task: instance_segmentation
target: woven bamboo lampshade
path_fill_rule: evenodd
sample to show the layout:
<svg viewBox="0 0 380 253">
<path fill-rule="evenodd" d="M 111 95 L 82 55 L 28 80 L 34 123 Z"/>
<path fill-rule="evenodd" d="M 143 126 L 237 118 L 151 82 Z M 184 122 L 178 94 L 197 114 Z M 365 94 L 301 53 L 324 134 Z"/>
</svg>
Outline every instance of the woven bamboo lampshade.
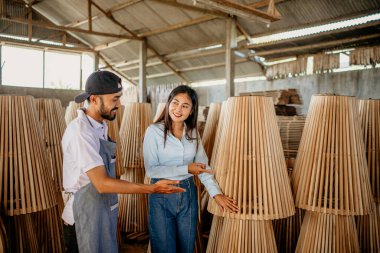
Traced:
<svg viewBox="0 0 380 253">
<path fill-rule="evenodd" d="M 356 225 L 358 233 L 359 240 L 359 244 L 361 248 L 362 252 L 375 253 L 380 252 L 380 203 L 374 203 L 374 210 L 368 215 L 359 216 L 355 217 L 356 219 Z"/>
<path fill-rule="evenodd" d="M 124 173 L 122 158 L 123 159 L 121 148 L 120 138 L 119 133 L 119 128 L 117 120 L 116 119 L 112 121 L 105 121 L 107 122 L 108 130 L 108 135 L 115 143 L 116 141 L 116 177 L 120 178 L 119 177 Z"/>
<path fill-rule="evenodd" d="M 157 106 L 157 108 L 156 113 L 154 117 L 153 122 L 156 122 L 161 115 L 162 113 L 165 109 L 166 103 L 159 103 Z"/>
<path fill-rule="evenodd" d="M 139 168 L 144 170 L 143 164 L 142 147 L 143 139 L 145 132 L 147 128 L 152 122 L 152 114 L 151 105 L 147 103 L 129 103 L 125 105 L 125 109 L 123 117 L 123 121 L 120 130 L 120 138 L 123 155 L 123 165 L 127 170 L 131 168 Z M 139 182 L 143 183 L 143 177 Z"/>
<path fill-rule="evenodd" d="M 305 253 L 303 252 L 314 253 L 326 252 L 335 253 L 358 253 L 360 251 L 357 233 L 353 216 L 347 216 L 327 214 L 317 212 L 307 211 L 305 216 L 296 250 L 295 253 Z"/>
<path fill-rule="evenodd" d="M 60 216 L 58 212 L 58 206 L 46 210 L 34 213 L 9 217 L 7 232 L 9 232 L 10 246 L 11 253 L 12 252 L 63 252 L 63 245 L 62 230 Z"/>
<path fill-rule="evenodd" d="M 122 105 L 118 108 L 117 112 L 116 121 L 117 119 L 118 128 L 120 129 L 124 113 L 125 107 L 126 106 Z"/>
<path fill-rule="evenodd" d="M 359 100 L 359 112 L 364 139 L 365 149 L 366 154 L 370 180 L 372 191 L 375 202 L 380 203 L 380 142 L 380 100 Z"/>
<path fill-rule="evenodd" d="M 221 232 L 215 233 L 210 232 L 210 238 L 206 253 L 218 253 L 220 252 L 237 253 L 266 252 L 277 252 L 277 248 L 272 226 L 271 221 L 242 220 L 218 217 L 214 222 L 213 220 L 212 230 Z M 214 218 L 218 216 L 214 216 Z"/>
<path fill-rule="evenodd" d="M 60 193 L 63 189 L 62 182 L 62 167 L 63 157 L 62 153 L 61 144 L 62 137 L 66 127 L 66 123 L 64 120 L 64 112 L 62 108 L 60 100 L 54 99 L 36 99 L 37 110 L 39 115 L 39 119 L 44 133 L 44 137 L 48 152 L 51 159 L 52 171 L 53 179 L 55 184 Z"/>
<path fill-rule="evenodd" d="M 311 101 L 294 169 L 294 188 L 296 195 L 296 206 L 312 211 L 343 215 L 365 215 L 370 211 L 372 198 L 364 147 L 358 112 L 357 101 L 354 97 L 326 95 L 314 95 Z"/>
<path fill-rule="evenodd" d="M 6 215 L 10 216 L 24 214 L 44 210 L 49 208 L 56 204 L 55 194 L 44 141 L 42 128 L 39 122 L 33 97 L 27 96 L 0 96 L 0 183 L 0 203 Z"/>
<path fill-rule="evenodd" d="M 148 209 L 147 196 L 144 194 L 119 194 L 119 204 L 118 221 L 120 225 L 122 231 L 130 233 L 133 232 L 143 232 L 147 231 L 148 217 Z M 141 183 L 141 178 L 144 178 L 144 172 L 142 169 L 132 168 L 134 169 L 129 169 L 126 173 L 122 175 L 120 179 L 125 180 L 130 182 Z"/>
<path fill-rule="evenodd" d="M 292 194 L 275 114 L 273 103 L 271 98 L 259 96 L 244 96 L 242 97 L 232 97 L 227 100 L 223 117 L 221 135 L 219 136 L 217 152 L 213 154 L 215 175 L 223 192 L 237 201 L 240 211 L 236 213 L 222 212 L 213 199 L 209 203 L 208 210 L 215 215 L 238 219 L 263 220 L 284 218 L 293 215 L 295 212 Z"/>
<path fill-rule="evenodd" d="M 74 119 L 77 117 L 77 110 L 83 107 L 84 106 L 84 102 L 80 103 L 76 103 L 73 101 L 71 101 L 67 107 L 66 109 L 65 116 L 65 120 L 67 125 Z"/>
<path fill-rule="evenodd" d="M 215 140 L 216 133 L 220 115 L 222 104 L 220 103 L 211 103 L 206 121 L 205 128 L 202 137 L 202 142 L 207 156 L 211 161 L 212 156 L 212 152 Z"/>
</svg>

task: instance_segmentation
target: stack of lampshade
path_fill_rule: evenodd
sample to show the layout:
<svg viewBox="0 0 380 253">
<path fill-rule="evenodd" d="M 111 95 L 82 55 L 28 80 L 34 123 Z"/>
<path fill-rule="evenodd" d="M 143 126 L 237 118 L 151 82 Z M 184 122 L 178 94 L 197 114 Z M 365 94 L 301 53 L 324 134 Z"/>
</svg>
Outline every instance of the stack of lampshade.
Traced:
<svg viewBox="0 0 380 253">
<path fill-rule="evenodd" d="M 62 252 L 63 248 L 58 206 L 56 196 L 56 187 L 53 182 L 52 171 L 44 137 L 33 97 L 27 96 L 0 96 L 0 183 L 0 198 L 1 210 L 5 212 L 2 217 L 5 225 L 8 238 L 8 247 L 10 252 Z"/>
<path fill-rule="evenodd" d="M 145 171 L 143 160 L 142 147 L 145 131 L 152 122 L 152 112 L 151 105 L 147 103 L 126 103 L 122 122 L 120 130 L 120 140 L 122 149 L 123 161 L 123 168 L 125 172 L 121 177 L 121 179 L 136 183 L 144 183 Z M 121 226 L 121 230 L 128 233 L 139 233 L 147 231 L 147 196 L 144 194 L 119 194 L 119 221 Z"/>
<path fill-rule="evenodd" d="M 242 97 L 232 97 L 227 100 L 218 128 L 211 164 L 214 168 L 216 178 L 224 194 L 236 200 L 239 208 L 239 213 L 231 213 L 221 210 L 213 199 L 209 203 L 208 210 L 215 215 L 210 234 L 207 252 L 277 252 L 271 220 L 285 218 L 295 214 L 294 204 L 280 137 L 273 103 L 271 98 L 259 96 L 244 96 Z"/>
<path fill-rule="evenodd" d="M 372 192 L 374 199 L 374 211 L 368 215 L 360 216 L 357 217 L 356 222 L 359 238 L 359 243 L 363 252 L 369 252 L 371 253 L 380 252 L 380 100 L 378 99 L 372 100 L 359 100 L 359 113 L 363 134 L 370 180 Z"/>
<path fill-rule="evenodd" d="M 373 199 L 370 186 L 368 170 L 365 155 L 365 151 L 358 111 L 358 102 L 354 97 L 327 95 L 314 95 L 311 101 L 294 169 L 294 189 L 296 196 L 296 206 L 303 209 L 307 210 L 302 226 L 296 252 L 360 252 L 358 238 L 353 215 L 364 215 L 371 212 Z"/>
</svg>

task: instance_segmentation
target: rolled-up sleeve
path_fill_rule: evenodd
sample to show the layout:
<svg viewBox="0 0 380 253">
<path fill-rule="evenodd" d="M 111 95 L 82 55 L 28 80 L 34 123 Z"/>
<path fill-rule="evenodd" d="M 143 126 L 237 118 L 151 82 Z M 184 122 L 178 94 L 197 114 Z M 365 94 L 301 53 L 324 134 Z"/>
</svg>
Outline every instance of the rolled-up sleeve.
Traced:
<svg viewBox="0 0 380 253">
<path fill-rule="evenodd" d="M 222 192 L 213 174 L 205 173 L 203 173 L 198 176 L 200 180 L 205 187 L 210 196 L 213 198 L 215 195 L 222 194 Z M 208 159 L 203 146 L 201 142 L 199 142 L 198 150 L 196 154 L 195 161 L 201 163 L 208 164 Z M 210 165 L 206 167 L 207 170 L 211 170 L 211 169 Z"/>
<path fill-rule="evenodd" d="M 153 125 L 147 128 L 144 138 L 143 145 L 143 150 L 144 164 L 147 176 L 151 178 L 165 178 L 186 175 L 188 174 L 188 165 L 168 166 L 164 165 L 160 165 L 158 156 L 159 152 L 158 148 L 157 139 L 162 137 L 158 135 L 157 130 L 155 130 Z"/>
</svg>

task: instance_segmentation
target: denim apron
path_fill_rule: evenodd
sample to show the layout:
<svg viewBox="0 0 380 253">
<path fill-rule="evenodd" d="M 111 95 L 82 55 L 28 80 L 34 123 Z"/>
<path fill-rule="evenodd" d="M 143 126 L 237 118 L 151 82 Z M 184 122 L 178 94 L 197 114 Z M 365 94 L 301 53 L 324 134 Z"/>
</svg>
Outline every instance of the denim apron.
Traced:
<svg viewBox="0 0 380 253">
<path fill-rule="evenodd" d="M 118 198 L 117 194 L 100 194 L 96 189 L 91 182 L 90 183 L 78 190 L 75 194 L 73 208 L 76 232 L 79 252 L 84 253 L 100 253 L 104 252 L 111 253 L 118 252 L 117 232 Z M 103 160 L 108 177 L 116 178 L 115 165 L 115 153 L 116 143 L 114 142 L 100 139 L 100 149 L 99 153 Z"/>
</svg>

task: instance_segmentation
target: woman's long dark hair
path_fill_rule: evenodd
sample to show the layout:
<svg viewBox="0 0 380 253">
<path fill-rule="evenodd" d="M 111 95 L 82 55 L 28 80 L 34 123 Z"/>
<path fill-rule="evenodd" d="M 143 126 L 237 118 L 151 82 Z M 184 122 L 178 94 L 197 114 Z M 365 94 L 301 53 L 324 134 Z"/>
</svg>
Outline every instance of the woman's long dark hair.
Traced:
<svg viewBox="0 0 380 253">
<path fill-rule="evenodd" d="M 169 114 L 169 106 L 173 99 L 176 95 L 184 93 L 188 95 L 192 102 L 192 111 L 188 118 L 185 120 L 186 126 L 186 131 L 185 136 L 187 140 L 192 140 L 196 139 L 197 143 L 197 149 L 198 147 L 198 143 L 199 137 L 197 125 L 198 111 L 198 98 L 197 94 L 194 89 L 188 86 L 184 85 L 180 85 L 172 90 L 168 98 L 165 108 L 158 119 L 154 123 L 164 123 L 164 144 L 165 146 L 168 132 L 173 133 L 172 120 Z M 192 138 L 192 132 L 195 128 L 196 138 Z"/>
</svg>

